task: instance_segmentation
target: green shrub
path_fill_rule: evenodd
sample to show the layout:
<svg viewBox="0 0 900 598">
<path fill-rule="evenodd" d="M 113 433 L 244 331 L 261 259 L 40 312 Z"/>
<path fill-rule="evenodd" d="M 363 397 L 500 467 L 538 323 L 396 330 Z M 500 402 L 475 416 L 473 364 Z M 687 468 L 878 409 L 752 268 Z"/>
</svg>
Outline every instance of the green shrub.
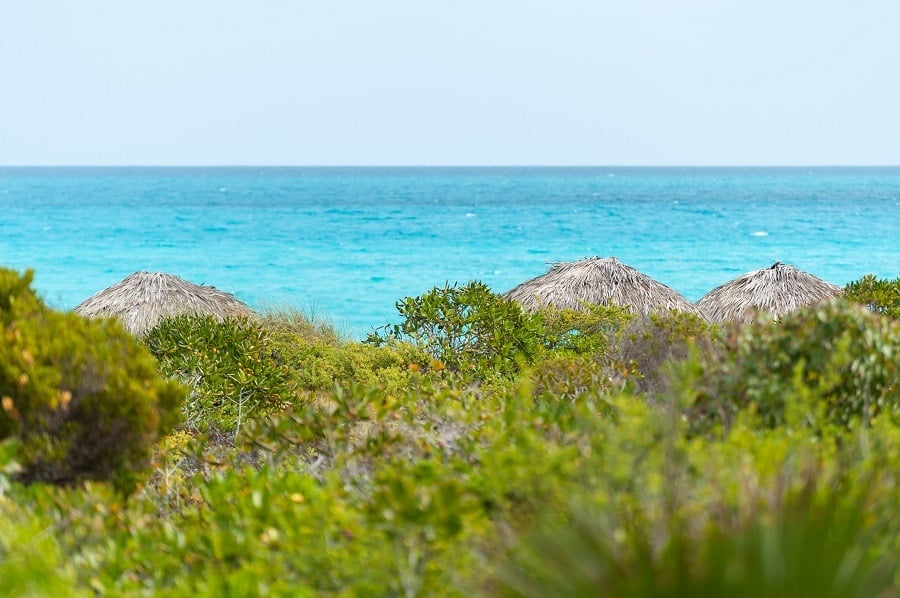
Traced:
<svg viewBox="0 0 900 598">
<path fill-rule="evenodd" d="M 799 402 L 811 406 L 803 416 L 815 427 L 829 423 L 846 426 L 859 419 L 864 423 L 883 411 L 894 414 L 900 412 L 900 378 L 897 367 L 900 356 L 900 324 L 843 300 L 836 300 L 801 310 L 762 326 L 748 326 L 730 333 L 725 351 L 685 364 L 681 371 L 682 382 L 694 398 L 690 417 L 700 429 L 717 422 L 728 427 L 738 412 L 750 407 L 766 427 L 782 424 L 789 409 Z"/>
<path fill-rule="evenodd" d="M 543 351 L 546 337 L 539 315 L 526 314 L 518 304 L 507 300 L 492 291 L 483 283 L 474 281 L 460 287 L 455 285 L 436 288 L 418 297 L 409 297 L 397 303 L 397 308 L 403 319 L 402 324 L 385 327 L 380 333 L 373 333 L 366 341 L 379 346 L 389 339 L 410 341 L 451 370 L 473 375 L 482 379 L 497 375 L 510 375 L 518 371 L 520 362 L 531 363 Z"/>
<path fill-rule="evenodd" d="M 267 343 L 278 363 L 289 369 L 301 394 L 327 400 L 336 387 L 359 385 L 366 387 L 377 386 L 390 393 L 402 392 L 408 387 L 415 370 L 420 370 L 429 360 L 422 351 L 407 343 L 390 341 L 379 346 L 342 339 L 332 329 L 322 325 L 312 325 L 305 316 L 283 312 L 276 315 L 270 314 L 263 318 L 261 325 L 267 332 Z"/>
<path fill-rule="evenodd" d="M 110 320 L 87 320 L 73 313 L 61 313 L 50 309 L 31 291 L 32 272 L 21 276 L 12 270 L 0 269 L 0 396 L 3 400 L 0 415 L 0 439 L 16 438 L 19 444 L 18 461 L 23 470 L 15 477 L 26 482 L 47 482 L 66 484 L 85 479 L 112 479 L 127 489 L 137 475 L 146 470 L 155 442 L 176 424 L 184 390 L 180 385 L 161 379 L 149 352 L 117 323 Z"/>
<path fill-rule="evenodd" d="M 48 534 L 36 519 L 25 519 L 19 514 L 4 514 L 0 522 L 0 587 L 6 596 L 89 596 L 88 592 L 73 590 L 75 575 L 71 567 L 66 565 L 66 558 L 53 535 Z"/>
<path fill-rule="evenodd" d="M 498 595 L 533 597 L 556 596 L 741 596 L 749 598 L 763 596 L 896 596 L 893 576 L 900 572 L 896 558 L 869 555 L 868 542 L 875 536 L 866 521 L 866 505 L 861 499 L 844 506 L 834 497 L 823 505 L 814 504 L 812 495 L 788 496 L 785 504 L 766 517 L 731 530 L 713 525 L 697 532 L 677 524 L 677 518 L 658 522 L 647 521 L 647 513 L 603 514 L 580 509 L 566 515 L 564 524 L 546 525 L 519 547 L 515 559 L 501 571 Z M 666 533 L 662 546 L 656 545 Z"/>
<path fill-rule="evenodd" d="M 115 502 L 107 484 L 87 484 L 74 488 L 13 485 L 0 500 L 0 519 L 16 513 L 55 541 L 64 557 L 47 567 L 89 593 L 120 595 L 489 595 L 493 593 L 617 595 L 667 593 L 686 595 L 767 594 L 801 586 L 821 595 L 850 586 L 879 595 L 894 595 L 900 540 L 897 489 L 900 484 L 900 426 L 889 417 L 878 417 L 864 430 L 831 427 L 825 435 L 807 426 L 762 426 L 749 408 L 736 415 L 729 435 L 690 435 L 677 402 L 661 407 L 606 389 L 604 356 L 561 352 L 545 355 L 503 384 L 477 384 L 460 376 L 413 375 L 406 387 L 344 383 L 308 406 L 249 421 L 235 447 L 204 446 L 183 431 L 162 443 L 155 476 L 126 503 Z M 538 525 L 560 542 L 535 540 L 530 532 Z M 511 554 L 515 580 L 507 577 L 505 557 Z M 47 571 L 22 569 L 26 581 Z"/>
<path fill-rule="evenodd" d="M 410 345 L 402 343 L 392 343 L 377 347 L 372 345 L 352 341 L 337 345 L 315 339 L 310 340 L 291 336 L 279 335 L 275 340 L 273 349 L 282 363 L 291 369 L 301 389 L 325 393 L 330 392 L 338 385 L 362 384 L 366 386 L 381 385 L 389 389 L 398 391 L 408 386 L 411 374 L 410 365 L 428 363 L 422 353 Z"/>
<path fill-rule="evenodd" d="M 382 345 L 389 339 L 411 342 L 427 355 L 445 365 L 449 370 L 485 380 L 499 375 L 507 378 L 551 352 L 602 355 L 607 352 L 610 340 L 632 317 L 628 310 L 613 306 L 585 306 L 584 310 L 559 310 L 550 308 L 534 313 L 525 312 L 518 303 L 510 301 L 493 292 L 481 282 L 473 281 L 465 285 L 436 288 L 419 297 L 411 297 L 398 302 L 397 307 L 404 320 L 401 324 L 385 327 L 367 339 L 369 344 Z"/>
<path fill-rule="evenodd" d="M 242 422 L 251 417 L 257 417 L 279 410 L 297 400 L 296 387 L 292 372 L 279 358 L 267 330 L 259 323 L 241 318 L 230 318 L 220 322 L 209 316 L 180 316 L 164 320 L 146 335 L 145 342 L 158 361 L 161 371 L 168 376 L 180 379 L 194 388 L 186 406 L 189 426 L 205 431 L 215 429 L 229 434 L 238 432 Z"/>
<path fill-rule="evenodd" d="M 558 400 L 574 400 L 587 394 L 598 395 L 621 390 L 621 380 L 614 377 L 615 373 L 599 358 L 589 355 L 577 355 L 561 354 L 542 359 L 532 367 L 530 372 L 534 395 L 537 399 Z"/>
<path fill-rule="evenodd" d="M 666 314 L 654 314 L 634 318 L 617 337 L 615 346 L 611 353 L 611 359 L 618 371 L 624 372 L 636 391 L 657 397 L 667 389 L 666 365 L 686 358 L 691 347 L 697 347 L 704 353 L 714 350 L 718 343 L 716 330 L 698 316 L 685 312 L 671 312 Z"/>
<path fill-rule="evenodd" d="M 871 310 L 900 321 L 900 278 L 892 280 L 880 279 L 870 274 L 850 283 L 844 288 L 844 295 L 850 300 L 867 306 Z"/>
<path fill-rule="evenodd" d="M 87 483 L 71 487 L 15 484 L 18 435 L 0 443 L 0 587 L 45 594 L 176 595 L 790 595 L 897 595 L 900 582 L 900 493 L 900 418 L 888 416 L 896 398 L 897 324 L 856 305 L 822 305 L 770 325 L 712 331 L 690 318 L 620 319 L 612 312 L 547 312 L 527 317 L 528 335 L 510 325 L 519 316 L 487 294 L 435 298 L 460 314 L 482 310 L 470 323 L 478 332 L 446 357 L 453 374 L 437 373 L 442 328 L 433 328 L 432 345 L 398 331 L 371 344 L 350 342 L 286 318 L 225 324 L 182 320 L 154 341 L 166 371 L 196 380 L 192 417 L 217 426 L 224 394 L 268 386 L 235 443 L 207 444 L 203 436 L 183 429 L 159 442 L 152 477 L 126 501 L 118 500 L 112 485 Z M 643 377 L 633 385 L 669 402 L 639 400 L 622 388 L 638 368 Z M 667 364 L 684 356 L 667 387 L 660 376 Z M 857 427 L 855 409 L 871 416 L 880 396 L 880 415 Z M 727 421 L 729 434 L 698 434 L 719 421 Z M 458 323 L 456 316 L 431 312 L 429 322 Z M 519 339 L 534 351 L 502 350 Z M 241 369 L 250 381 L 220 379 Z M 500 365 L 485 356 L 499 346 Z"/>
<path fill-rule="evenodd" d="M 579 453 L 593 455 L 583 466 L 583 484 L 566 484 L 567 504 L 540 512 L 537 526 L 520 529 L 509 541 L 512 558 L 501 557 L 495 593 L 515 596 L 662 595 L 678 596 L 761 595 L 895 595 L 900 579 L 896 518 L 900 428 L 887 418 L 881 418 L 862 434 L 837 428 L 827 437 L 810 428 L 764 428 L 747 413 L 737 418 L 728 436 L 686 436 L 687 423 L 677 409 L 660 409 L 625 396 L 611 399 L 614 417 L 598 419 L 589 436 L 592 442 Z M 496 478 L 506 478 L 513 470 L 495 465 Z"/>
<path fill-rule="evenodd" d="M 545 308 L 540 311 L 547 347 L 556 351 L 570 351 L 578 354 L 603 355 L 609 352 L 611 340 L 635 318 L 634 314 L 629 309 L 613 305 L 598 305 L 586 304 L 582 310 L 568 309 L 560 310 L 553 308 Z"/>
</svg>

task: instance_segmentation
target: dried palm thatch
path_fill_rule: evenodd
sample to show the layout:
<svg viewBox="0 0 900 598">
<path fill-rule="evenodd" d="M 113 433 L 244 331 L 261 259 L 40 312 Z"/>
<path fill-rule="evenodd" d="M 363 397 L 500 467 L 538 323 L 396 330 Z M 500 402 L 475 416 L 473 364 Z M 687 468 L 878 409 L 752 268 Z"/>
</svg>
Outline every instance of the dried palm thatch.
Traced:
<svg viewBox="0 0 900 598">
<path fill-rule="evenodd" d="M 768 314 L 775 319 L 805 306 L 817 303 L 843 293 L 841 288 L 793 266 L 777 262 L 770 267 L 744 274 L 712 290 L 701 298 L 697 303 L 710 321 L 719 323 L 731 321 L 744 322 L 756 321 L 761 314 Z"/>
<path fill-rule="evenodd" d="M 641 315 L 670 311 L 684 311 L 703 317 L 703 313 L 693 304 L 674 290 L 614 258 L 601 258 L 596 256 L 573 262 L 554 263 L 547 273 L 525 282 L 505 293 L 504 297 L 519 302 L 527 311 L 536 311 L 545 307 L 554 307 L 558 309 L 583 309 L 585 304 L 618 305 Z"/>
<path fill-rule="evenodd" d="M 236 316 L 255 316 L 255 312 L 232 295 L 218 290 L 214 287 L 198 285 L 175 276 L 159 272 L 153 273 L 142 271 L 130 275 L 118 283 L 95 294 L 75 307 L 74 312 L 87 317 L 116 317 L 122 321 L 127 330 L 137 336 L 143 336 L 164 318 L 182 315 L 210 315 L 220 319 Z"/>
</svg>

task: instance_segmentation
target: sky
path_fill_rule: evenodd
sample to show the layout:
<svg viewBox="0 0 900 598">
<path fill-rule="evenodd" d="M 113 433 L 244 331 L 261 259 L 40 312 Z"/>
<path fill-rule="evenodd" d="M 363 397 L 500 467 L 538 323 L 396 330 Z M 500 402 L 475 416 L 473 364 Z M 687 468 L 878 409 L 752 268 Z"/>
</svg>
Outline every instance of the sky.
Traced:
<svg viewBox="0 0 900 598">
<path fill-rule="evenodd" d="M 0 165 L 899 165 L 900 151 L 900 3 L 895 0 L 542 0 L 0 0 Z"/>
</svg>

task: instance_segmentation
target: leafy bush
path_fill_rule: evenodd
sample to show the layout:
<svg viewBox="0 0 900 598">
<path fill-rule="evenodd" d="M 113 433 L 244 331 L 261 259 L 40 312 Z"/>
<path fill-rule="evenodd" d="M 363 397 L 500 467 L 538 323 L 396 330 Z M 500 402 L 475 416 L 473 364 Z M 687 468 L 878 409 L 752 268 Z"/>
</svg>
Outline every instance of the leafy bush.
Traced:
<svg viewBox="0 0 900 598">
<path fill-rule="evenodd" d="M 609 353 L 611 340 L 631 322 L 635 316 L 629 309 L 613 305 L 599 305 L 585 304 L 582 310 L 568 309 L 561 310 L 550 307 L 540 310 L 546 343 L 550 349 L 598 356 Z"/>
<path fill-rule="evenodd" d="M 382 387 L 387 392 L 403 392 L 409 385 L 414 372 L 429 361 L 422 351 L 407 343 L 390 341 L 379 346 L 342 339 L 334 330 L 325 326 L 312 324 L 306 317 L 287 312 L 269 314 L 263 318 L 261 325 L 266 331 L 272 355 L 282 365 L 290 370 L 301 394 L 327 400 L 329 395 L 339 386 L 348 387 L 354 385 Z"/>
<path fill-rule="evenodd" d="M 19 514 L 11 513 L 0 519 L 0 586 L 6 596 L 67 596 L 88 595 L 87 592 L 72 592 L 75 579 L 74 571 L 66 565 L 66 559 L 55 537 L 45 533 L 46 529 L 35 519 L 25 519 Z"/>
<path fill-rule="evenodd" d="M 480 337 L 446 360 L 456 371 L 447 376 L 434 354 L 388 334 L 374 344 L 349 342 L 288 322 L 234 323 L 222 333 L 184 322 L 200 339 L 178 331 L 165 338 L 186 341 L 171 351 L 193 368 L 226 371 L 224 354 L 245 342 L 248 383 L 228 388 L 253 388 L 275 366 L 287 387 L 299 386 L 300 398 L 260 406 L 234 443 L 214 444 L 186 429 L 165 438 L 153 460 L 154 475 L 124 503 L 108 483 L 62 487 L 14 483 L 17 437 L 0 444 L 0 578 L 16 590 L 66 594 L 156 595 L 674 595 L 897 595 L 900 587 L 900 502 L 900 418 L 890 417 L 891 388 L 896 388 L 897 323 L 847 304 L 817 307 L 772 325 L 711 331 L 686 319 L 634 321 L 625 333 L 619 320 L 596 314 L 543 313 L 527 321 L 536 327 L 526 340 L 535 349 L 531 363 L 517 351 L 496 377 L 492 363 L 479 352 L 517 338 L 502 307 L 497 325 L 473 321 L 478 330 L 502 330 L 501 340 Z M 685 354 L 658 402 L 631 395 L 627 375 L 656 375 Z M 839 416 L 863 397 L 884 397 L 881 413 L 862 427 Z M 726 409 L 728 434 L 698 434 L 716 423 L 718 408 Z M 220 413 L 213 405 L 194 414 L 214 425 Z M 30 563 L 7 556 L 15 550 L 44 562 Z M 491 313 L 495 296 L 473 303 Z"/>
<path fill-rule="evenodd" d="M 239 431 L 241 423 L 250 417 L 258 417 L 281 409 L 297 399 L 292 371 L 279 359 L 267 330 L 261 324 L 242 318 L 230 318 L 220 322 L 210 316 L 179 316 L 163 320 L 146 335 L 145 342 L 158 361 L 161 371 L 168 376 L 180 379 L 193 387 L 193 391 L 186 405 L 188 425 L 203 430 L 213 428 L 229 434 Z"/>
<path fill-rule="evenodd" d="M 0 269 L 0 385 L 2 408 L 0 412 L 0 439 L 15 438 L 19 444 L 17 459 L 23 470 L 15 476 L 24 482 L 48 482 L 66 484 L 85 479 L 112 479 L 128 490 L 137 475 L 147 469 L 155 442 L 176 424 L 184 390 L 180 385 L 161 379 L 148 352 L 116 322 L 109 320 L 86 320 L 72 313 L 61 313 L 50 309 L 31 291 L 32 272 L 21 276 L 12 270 Z"/>
<path fill-rule="evenodd" d="M 279 335 L 274 340 L 274 350 L 281 362 L 292 370 L 300 388 L 311 391 L 330 392 L 338 385 L 362 384 L 367 386 L 378 385 L 397 391 L 408 387 L 411 373 L 410 364 L 428 363 L 423 354 L 406 343 L 392 343 L 377 347 L 372 345 L 352 341 L 337 345 L 332 343 L 289 336 Z"/>
<path fill-rule="evenodd" d="M 871 310 L 900 321 L 900 278 L 892 280 L 880 279 L 870 274 L 850 283 L 844 288 L 844 295 L 850 300 L 867 306 Z"/>
<path fill-rule="evenodd" d="M 804 309 L 762 326 L 749 326 L 733 332 L 727 341 L 727 350 L 684 366 L 681 371 L 683 385 L 694 397 L 691 418 L 702 429 L 715 422 L 729 426 L 739 411 L 750 407 L 767 427 L 781 424 L 793 402 L 806 401 L 813 407 L 804 416 L 814 427 L 832 423 L 845 427 L 860 419 L 864 424 L 883 411 L 895 414 L 900 412 L 900 377 L 896 366 L 900 357 L 900 324 L 847 301 L 832 301 Z"/>
<path fill-rule="evenodd" d="M 886 418 L 875 423 L 863 436 L 839 428 L 829 437 L 818 436 L 811 428 L 760 428 L 756 418 L 739 416 L 727 437 L 688 437 L 687 425 L 676 408 L 660 409 L 625 396 L 611 399 L 616 415 L 600 420 L 591 433 L 593 457 L 586 462 L 584 471 L 594 473 L 583 485 L 568 484 L 568 503 L 560 508 L 542 512 L 536 525 L 519 529 L 509 542 L 512 552 L 500 557 L 495 594 L 520 596 L 645 595 L 689 596 L 694 595 L 895 595 L 899 571 L 896 512 L 900 429 Z"/>
<path fill-rule="evenodd" d="M 525 313 L 520 306 L 494 293 L 483 283 L 474 281 L 460 287 L 455 285 L 436 288 L 418 297 L 409 297 L 397 303 L 397 308 L 404 321 L 400 324 L 384 327 L 381 334 L 372 333 L 367 340 L 372 344 L 381 345 L 388 339 L 409 340 L 451 370 L 486 379 L 496 374 L 510 375 L 518 371 L 520 362 L 531 363 L 544 349 L 545 334 L 539 316 Z"/>
<path fill-rule="evenodd" d="M 616 338 L 615 348 L 611 352 L 611 360 L 632 383 L 635 390 L 656 397 L 662 394 L 667 387 L 665 366 L 671 362 L 686 359 L 692 346 L 706 353 L 714 350 L 718 343 L 716 330 L 698 316 L 685 312 L 671 312 L 664 314 L 653 314 L 634 318 Z"/>
<path fill-rule="evenodd" d="M 535 398 L 553 400 L 574 400 L 587 394 L 596 395 L 608 394 L 621 389 L 622 380 L 614 377 L 615 373 L 603 361 L 592 355 L 574 355 L 562 354 L 549 357 L 541 360 L 530 371 Z"/>
<path fill-rule="evenodd" d="M 521 370 L 522 365 L 532 364 L 550 351 L 583 354 L 606 354 L 610 338 L 633 318 L 627 309 L 612 306 L 585 306 L 584 310 L 560 310 L 549 308 L 532 314 L 524 311 L 518 303 L 510 301 L 493 292 L 483 283 L 472 281 L 465 285 L 436 288 L 419 297 L 411 297 L 397 303 L 397 308 L 404 320 L 400 325 L 387 326 L 367 339 L 370 344 L 383 345 L 388 339 L 411 342 L 452 371 L 484 380 L 497 375 L 509 377 Z"/>
<path fill-rule="evenodd" d="M 887 596 L 897 592 L 892 579 L 900 570 L 897 561 L 888 555 L 871 555 L 868 544 L 875 534 L 866 523 L 866 501 L 855 499 L 847 506 L 834 496 L 818 506 L 811 492 L 784 497 L 786 502 L 765 519 L 753 521 L 730 530 L 711 525 L 698 533 L 674 519 L 658 523 L 669 534 L 660 547 L 654 535 L 664 534 L 645 519 L 647 513 L 610 514 L 580 510 L 568 513 L 563 524 L 546 525 L 519 547 L 515 559 L 501 571 L 498 595 L 534 597 L 555 596 L 774 596 Z"/>
</svg>

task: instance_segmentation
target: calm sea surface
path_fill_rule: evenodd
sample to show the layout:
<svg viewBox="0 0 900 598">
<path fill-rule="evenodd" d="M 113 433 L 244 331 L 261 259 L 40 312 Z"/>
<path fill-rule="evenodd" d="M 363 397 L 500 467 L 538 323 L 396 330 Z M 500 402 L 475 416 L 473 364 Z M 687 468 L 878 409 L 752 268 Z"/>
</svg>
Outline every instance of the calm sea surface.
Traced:
<svg viewBox="0 0 900 598">
<path fill-rule="evenodd" d="M 892 278 L 900 276 L 900 168 L 597 168 L 0 168 L 0 264 L 20 270 L 35 269 L 35 288 L 52 306 L 66 310 L 137 270 L 162 271 L 227 291 L 256 308 L 294 307 L 332 322 L 359 339 L 374 327 L 397 320 L 395 301 L 439 285 L 478 279 L 500 293 L 546 271 L 549 263 L 593 256 L 615 256 L 696 301 L 708 290 L 744 272 L 784 261 L 840 285 L 869 273 Z"/>
</svg>

